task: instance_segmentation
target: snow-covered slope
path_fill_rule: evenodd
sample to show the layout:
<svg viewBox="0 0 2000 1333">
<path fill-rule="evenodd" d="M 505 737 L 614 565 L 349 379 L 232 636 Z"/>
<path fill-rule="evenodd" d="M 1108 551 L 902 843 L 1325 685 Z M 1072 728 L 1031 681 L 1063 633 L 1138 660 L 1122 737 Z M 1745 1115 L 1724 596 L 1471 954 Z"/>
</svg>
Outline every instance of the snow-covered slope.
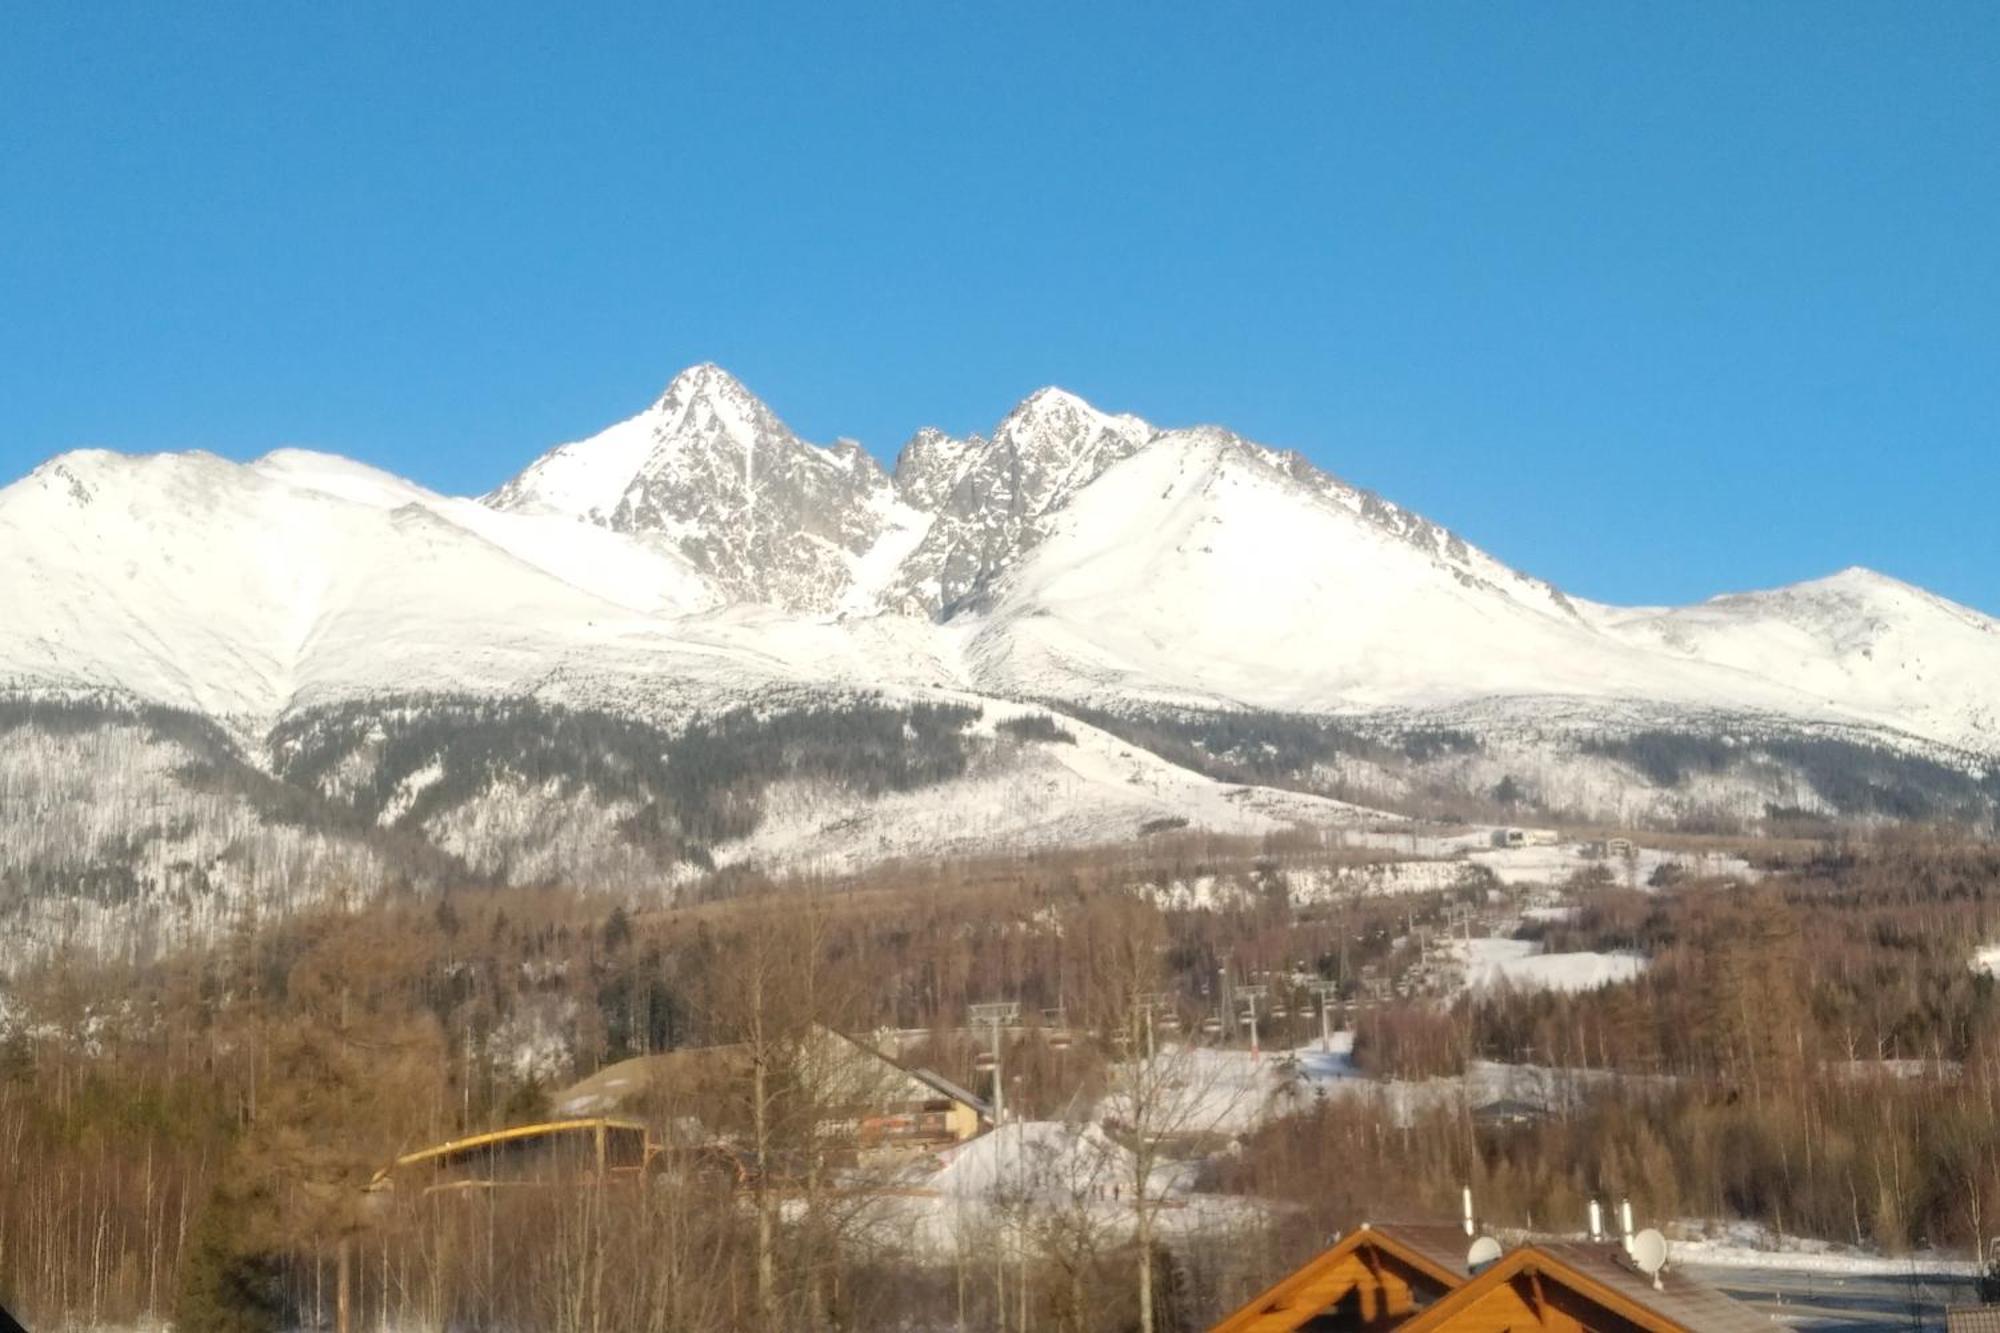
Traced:
<svg viewBox="0 0 2000 1333">
<path fill-rule="evenodd" d="M 136 457 L 87 450 L 59 457 L 0 494 L 0 677 L 16 685 L 110 690 L 211 715 L 271 719 L 290 707 L 378 691 L 467 689 L 496 694 L 524 691 L 578 658 L 632 672 L 674 643 L 660 616 L 698 611 L 717 599 L 676 555 L 601 534 L 556 532 L 542 518 L 515 519 L 466 501 L 450 501 L 342 460 L 287 452 L 244 466 L 201 453 Z"/>
<path fill-rule="evenodd" d="M 1820 583 L 1665 612 L 1625 612 L 1572 600 L 1409 513 L 1220 431 L 1165 432 L 1082 491 L 996 588 L 991 610 L 968 629 L 967 659 L 974 683 L 993 692 L 1114 704 L 1128 699 L 1311 712 L 1436 709 L 1537 699 L 1653 705 L 1888 728 L 1945 744 L 1991 750 L 2000 689 L 2000 627 L 1986 617 L 1877 576 L 1854 572 Z"/>
<path fill-rule="evenodd" d="M 1430 541 L 1430 531 L 1395 524 L 1398 510 L 1369 514 L 1361 493 L 1306 485 L 1282 467 L 1280 458 L 1216 431 L 1172 432 L 1113 468 L 1069 506 L 1047 538 L 1006 578 L 967 653 L 980 684 L 1004 692 L 1064 696 L 1084 685 L 1099 699 L 1131 695 L 1293 710 L 1360 708 L 1519 692 L 1566 692 L 1655 683 L 1657 665 L 1595 633 L 1554 590 L 1506 571 L 1469 548 Z"/>
<path fill-rule="evenodd" d="M 1758 679 L 1783 683 L 1803 697 L 1802 708 L 1819 707 L 1831 715 L 1861 716 L 1888 726 L 1986 751 L 2000 747 L 2000 622 L 1907 584 L 1866 569 L 1851 568 L 1826 578 L 1775 590 L 1723 596 L 1695 606 L 1665 610 L 1592 609 L 1594 619 L 1617 638 L 1654 653 L 1731 668 Z"/>
</svg>

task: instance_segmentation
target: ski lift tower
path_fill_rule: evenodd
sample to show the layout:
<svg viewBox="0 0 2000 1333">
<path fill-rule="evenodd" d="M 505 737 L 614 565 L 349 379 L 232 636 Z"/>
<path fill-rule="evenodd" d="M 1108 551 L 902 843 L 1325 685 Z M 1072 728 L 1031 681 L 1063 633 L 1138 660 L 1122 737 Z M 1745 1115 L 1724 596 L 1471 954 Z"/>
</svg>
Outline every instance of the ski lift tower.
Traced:
<svg viewBox="0 0 2000 1333">
<path fill-rule="evenodd" d="M 1248 1002 L 1245 1016 L 1250 1032 L 1252 1061 L 1258 1061 L 1261 1055 L 1258 1037 L 1257 1011 L 1258 1003 L 1267 997 L 1269 989 L 1265 983 L 1239 985 L 1235 989 L 1236 996 Z"/>
<path fill-rule="evenodd" d="M 1139 1006 L 1144 1027 L 1145 1053 L 1149 1061 L 1155 1057 L 1156 1026 L 1171 1033 L 1180 1030 L 1180 1019 L 1177 1011 L 1175 995 L 1168 992 L 1155 992 L 1139 997 Z"/>
<path fill-rule="evenodd" d="M 1340 992 L 1340 983 L 1322 981 L 1314 984 L 1311 989 L 1317 1001 L 1321 1030 L 1321 1053 L 1331 1053 L 1330 1007 Z"/>
<path fill-rule="evenodd" d="M 969 1009 L 969 1018 L 975 1031 L 982 1023 L 990 1027 L 990 1051 L 975 1058 L 975 1067 L 991 1068 L 993 1083 L 993 1120 L 996 1128 L 1004 1122 L 1004 1089 L 1001 1050 L 1001 1029 L 1004 1024 L 1017 1022 L 1021 1008 L 1018 1001 L 993 1001 L 973 1004 Z"/>
</svg>

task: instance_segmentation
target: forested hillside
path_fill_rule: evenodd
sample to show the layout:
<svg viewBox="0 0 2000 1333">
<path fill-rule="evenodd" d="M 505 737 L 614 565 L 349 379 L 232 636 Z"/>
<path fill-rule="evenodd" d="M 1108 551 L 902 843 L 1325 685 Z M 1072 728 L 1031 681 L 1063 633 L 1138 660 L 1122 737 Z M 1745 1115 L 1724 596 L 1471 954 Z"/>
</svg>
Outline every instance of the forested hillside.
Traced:
<svg viewBox="0 0 2000 1333">
<path fill-rule="evenodd" d="M 1588 1199 L 1629 1195 L 1644 1218 L 1750 1218 L 1776 1229 L 1885 1249 L 1977 1246 L 2000 1202 L 2000 987 L 1969 960 L 2000 933 L 2000 861 L 1989 847 L 1917 832 L 1771 849 L 1770 874 L 1752 885 L 1688 880 L 1642 892 L 1591 875 L 1565 890 L 1573 910 L 1526 916 L 1520 930 L 1554 955 L 1631 950 L 1651 963 L 1630 982 L 1574 992 L 1482 987 L 1435 995 L 1388 984 L 1431 975 L 1418 955 L 1499 890 L 1475 877 L 1434 893 L 1325 899 L 1289 886 L 1300 863 L 1201 841 L 1031 864 L 970 863 L 843 886 L 740 884 L 728 902 L 638 912 L 601 897 L 483 887 L 391 899 L 373 913 L 310 912 L 267 924 L 246 913 L 223 940 L 156 962 L 38 966 L 0 992 L 0 1140 L 16 1167 L 0 1203 L 0 1280 L 30 1317 L 125 1321 L 182 1310 L 189 1328 L 260 1328 L 323 1315 L 340 1240 L 355 1246 L 360 1309 L 431 1322 L 542 1310 L 547 1328 L 626 1327 L 642 1308 L 690 1328 L 731 1328 L 763 1299 L 831 1326 L 879 1326 L 966 1309 L 985 1323 L 994 1290 L 948 1254 L 914 1253 L 871 1225 L 863 1196 L 795 1196 L 769 1289 L 742 1178 L 686 1161 L 681 1187 L 633 1199 L 518 1201 L 367 1212 L 357 1191 L 397 1151 L 545 1113 L 552 1089 L 636 1053 L 766 1041 L 775 1064 L 812 1025 L 900 1033 L 904 1056 L 978 1087 L 968 1005 L 1005 994 L 1031 1015 L 1006 1039 L 1017 1115 L 1050 1120 L 1129 1095 L 1133 996 L 1161 996 L 1199 1046 L 1243 1041 L 1201 1033 L 1218 973 L 1267 978 L 1303 1012 L 1310 982 L 1329 987 L 1352 1034 L 1354 1074 L 1220 1135 L 1183 1134 L 1171 1151 L 1201 1173 L 1197 1198 L 1240 1202 L 1226 1247 L 1162 1243 L 1154 1276 L 1164 1328 L 1199 1328 L 1333 1228 L 1392 1211 L 1451 1210 L 1466 1182 L 1495 1226 L 1573 1225 Z M 1078 1312 L 1130 1308 L 1132 1250 L 1116 1229 L 1064 1232 L 1055 1214 L 1000 1296 L 1052 1327 L 1099 1327 Z M 1498 1128 L 1474 1117 L 1473 1081 L 1498 1069 L 1534 1070 L 1557 1111 Z M 1263 889 L 1234 905 L 1165 909 L 1148 884 L 1254 870 Z M 812 1086 L 779 1080 L 771 1154 L 798 1154 Z M 684 1115 L 750 1123 L 668 1092 L 649 1106 L 662 1132 Z M 1272 1012 L 1264 1040 L 1313 1050 L 1318 1023 Z M 624 1280 L 600 1285 L 591 1274 L 614 1255 Z"/>
</svg>

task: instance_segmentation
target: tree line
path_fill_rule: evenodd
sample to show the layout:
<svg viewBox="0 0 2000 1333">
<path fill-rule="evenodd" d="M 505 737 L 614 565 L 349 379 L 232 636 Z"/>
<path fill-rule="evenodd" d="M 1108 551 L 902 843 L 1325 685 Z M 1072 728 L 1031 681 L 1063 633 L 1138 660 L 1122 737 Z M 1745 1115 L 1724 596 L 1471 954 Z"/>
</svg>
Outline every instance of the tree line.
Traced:
<svg viewBox="0 0 2000 1333">
<path fill-rule="evenodd" d="M 1652 960 L 1638 981 L 1582 994 L 1478 992 L 1451 1001 L 1366 993 L 1360 973 L 1393 978 L 1414 964 L 1413 936 L 1489 890 L 1475 883 L 1426 896 L 1292 900 L 1282 858 L 1194 839 L 1136 849 L 882 870 L 850 882 L 736 882 L 730 897 L 660 909 L 568 892 L 478 887 L 261 920 L 247 912 L 223 938 L 155 960 L 69 961 L 28 971 L 0 993 L 0 1147 L 14 1174 L 0 1198 L 0 1287 L 30 1320 L 110 1322 L 177 1316 L 183 1332 L 333 1326 L 337 1291 L 347 1290 L 357 1322 L 602 1330 L 929 1327 L 1198 1328 L 1339 1229 L 1365 1217 L 1451 1211 L 1467 1182 L 1495 1224 L 1575 1229 L 1589 1197 L 1629 1196 L 1646 1218 L 1746 1218 L 1789 1232 L 1900 1249 L 1974 1246 L 2000 1225 L 2000 997 L 1970 956 L 2000 934 L 2000 852 L 1922 830 L 1811 848 L 1757 885 L 1683 883 L 1651 893 L 1582 882 L 1571 918 L 1532 924 L 1551 949 L 1637 949 Z M 933 1252 L 913 1253 L 882 1193 L 853 1190 L 815 1128 L 843 1109 L 811 1034 L 893 1032 L 905 1059 L 983 1088 L 970 1006 L 995 997 L 1019 1001 L 1024 1019 L 1006 1038 L 1009 1104 L 1045 1121 L 1094 1104 L 1128 1156 L 1115 1228 L 1089 1206 L 1002 1205 Z M 1133 1059 L 1168 1029 L 1199 1035 L 1224 971 L 1292 996 L 1317 979 L 1346 1002 L 1363 1068 L 1412 1083 L 1462 1073 L 1476 1059 L 1546 1067 L 1565 1095 L 1523 1124 L 1483 1124 L 1469 1095 L 1413 1104 L 1383 1095 L 1308 1099 L 1230 1146 L 1189 1121 L 1175 1087 L 1189 1072 Z M 663 1189 L 460 1198 L 367 1194 L 373 1175 L 403 1151 L 546 1114 L 556 1086 L 633 1055 L 718 1046 L 740 1052 L 742 1078 L 657 1088 L 642 1110 L 664 1139 L 689 1118 L 729 1127 L 735 1158 L 670 1153 Z M 1245 1204 L 1228 1245 L 1180 1246 L 1164 1231 L 1154 1169 L 1177 1154 L 1204 1161 L 1202 1185 Z M 1168 910 L 1145 888 L 1153 877 L 1246 873 L 1266 890 L 1219 908 Z M 515 1043 L 525 1014 L 552 1015 L 560 1066 L 523 1066 Z M 1293 1013 L 1265 1041 L 1303 1044 L 1318 1027 Z"/>
</svg>

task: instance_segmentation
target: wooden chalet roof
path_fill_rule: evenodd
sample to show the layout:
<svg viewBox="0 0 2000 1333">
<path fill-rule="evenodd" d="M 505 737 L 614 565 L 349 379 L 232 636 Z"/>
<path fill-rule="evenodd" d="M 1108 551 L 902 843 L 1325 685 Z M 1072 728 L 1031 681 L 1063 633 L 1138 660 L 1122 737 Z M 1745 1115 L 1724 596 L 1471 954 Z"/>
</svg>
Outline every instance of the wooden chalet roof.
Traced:
<svg viewBox="0 0 2000 1333">
<path fill-rule="evenodd" d="M 1513 1249 L 1477 1275 L 1398 1327 L 1396 1333 L 1491 1333 L 1540 1329 L 1563 1333 L 1772 1333 L 1771 1319 L 1709 1287 L 1668 1268 L 1658 1291 L 1615 1244 L 1544 1242 Z"/>
<path fill-rule="evenodd" d="M 1948 1333 L 2000 1333 L 2000 1306 L 1961 1307 L 1949 1308 L 1946 1313 Z"/>
<path fill-rule="evenodd" d="M 1387 1223 L 1362 1225 L 1215 1325 L 1210 1333 L 1289 1333 L 1338 1308 L 1351 1313 L 1355 1328 L 1396 1328 L 1427 1302 L 1466 1283 L 1471 1278 L 1464 1261 L 1470 1242 L 1459 1225 L 1434 1223 Z"/>
</svg>

